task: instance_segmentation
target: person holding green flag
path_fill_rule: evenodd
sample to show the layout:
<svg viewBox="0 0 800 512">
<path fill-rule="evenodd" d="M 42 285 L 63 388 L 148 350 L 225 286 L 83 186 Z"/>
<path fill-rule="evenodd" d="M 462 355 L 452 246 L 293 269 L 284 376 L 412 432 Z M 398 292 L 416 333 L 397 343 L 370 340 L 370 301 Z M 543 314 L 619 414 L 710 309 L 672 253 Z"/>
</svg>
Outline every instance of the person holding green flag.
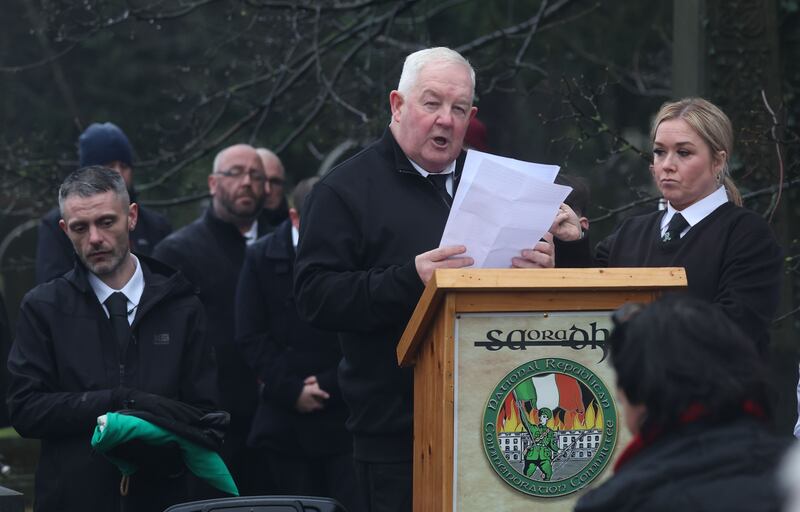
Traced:
<svg viewBox="0 0 800 512">
<path fill-rule="evenodd" d="M 547 481 L 551 479 L 553 473 L 552 466 L 552 461 L 555 455 L 558 451 L 558 446 L 554 430 L 550 429 L 547 425 L 547 421 L 553 417 L 552 411 L 548 408 L 543 408 L 538 411 L 539 419 L 539 425 L 533 425 L 527 424 L 531 438 L 531 446 L 526 450 L 525 459 L 524 473 L 528 478 L 532 477 L 537 468 L 541 469 L 543 476 L 542 480 Z"/>
<path fill-rule="evenodd" d="M 89 442 L 99 416 L 124 409 L 151 410 L 162 401 L 196 408 L 204 414 L 217 409 L 217 367 L 205 330 L 206 316 L 192 285 L 182 274 L 148 257 L 131 254 L 129 235 L 138 222 L 138 205 L 131 202 L 122 175 L 106 167 L 85 167 L 67 176 L 59 191 L 60 225 L 71 241 L 77 256 L 73 270 L 28 292 L 20 307 L 15 340 L 8 359 L 9 377 L 8 403 L 12 425 L 23 437 L 41 439 L 41 453 L 36 472 L 35 495 L 36 511 L 160 512 L 171 505 L 191 500 L 184 461 L 159 448 L 151 471 L 137 471 L 123 487 L 120 470 L 110 461 L 94 452 Z"/>
</svg>

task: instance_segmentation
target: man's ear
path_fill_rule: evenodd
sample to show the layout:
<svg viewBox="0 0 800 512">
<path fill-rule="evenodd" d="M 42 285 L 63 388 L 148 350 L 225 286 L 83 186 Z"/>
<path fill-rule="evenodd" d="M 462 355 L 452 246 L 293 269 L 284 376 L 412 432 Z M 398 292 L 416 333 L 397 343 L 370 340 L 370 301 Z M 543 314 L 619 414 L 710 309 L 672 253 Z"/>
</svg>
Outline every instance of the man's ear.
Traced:
<svg viewBox="0 0 800 512">
<path fill-rule="evenodd" d="M 217 183 L 217 179 L 215 175 L 213 174 L 209 174 L 208 179 L 208 183 L 209 191 L 210 195 L 214 196 L 215 194 Z"/>
<path fill-rule="evenodd" d="M 469 117 L 470 120 L 476 116 L 478 109 L 476 106 L 472 106 L 474 107 L 471 107 Z"/>
<path fill-rule="evenodd" d="M 59 220 L 59 226 L 65 234 L 68 234 L 68 228 L 66 223 L 64 219 L 63 218 Z"/>
<path fill-rule="evenodd" d="M 129 221 L 128 227 L 129 231 L 133 231 L 137 225 L 138 219 L 138 203 L 131 203 L 129 207 L 128 216 L 128 223 Z"/>
<path fill-rule="evenodd" d="M 396 123 L 400 122 L 399 120 L 402 109 L 405 103 L 405 99 L 401 93 L 396 90 L 390 91 L 390 104 L 392 115 L 392 121 Z"/>
</svg>

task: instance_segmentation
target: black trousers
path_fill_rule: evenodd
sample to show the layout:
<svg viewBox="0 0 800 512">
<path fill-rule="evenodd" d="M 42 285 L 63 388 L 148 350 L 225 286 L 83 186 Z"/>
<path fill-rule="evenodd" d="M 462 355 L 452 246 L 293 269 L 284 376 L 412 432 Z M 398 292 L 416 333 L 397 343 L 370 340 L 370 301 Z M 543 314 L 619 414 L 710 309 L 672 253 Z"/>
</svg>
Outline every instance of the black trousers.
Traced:
<svg viewBox="0 0 800 512">
<path fill-rule="evenodd" d="M 412 462 L 402 463 L 379 463 L 365 462 L 356 460 L 355 464 L 357 477 L 361 493 L 367 505 L 368 512 L 412 512 L 412 492 L 413 488 L 412 475 Z"/>
<path fill-rule="evenodd" d="M 274 495 L 296 495 L 330 497 L 340 502 L 348 512 L 366 512 L 365 507 L 358 492 L 354 465 L 351 453 L 315 456 L 291 455 L 267 450 L 268 481 Z"/>
<path fill-rule="evenodd" d="M 221 452 L 222 457 L 232 475 L 240 493 L 242 496 L 265 494 L 264 490 L 261 486 L 263 473 L 261 471 L 265 454 L 263 449 L 259 448 L 248 447 L 246 441 L 252 417 L 238 418 L 235 424 L 232 418 L 231 425 L 225 435 L 225 440 Z"/>
</svg>

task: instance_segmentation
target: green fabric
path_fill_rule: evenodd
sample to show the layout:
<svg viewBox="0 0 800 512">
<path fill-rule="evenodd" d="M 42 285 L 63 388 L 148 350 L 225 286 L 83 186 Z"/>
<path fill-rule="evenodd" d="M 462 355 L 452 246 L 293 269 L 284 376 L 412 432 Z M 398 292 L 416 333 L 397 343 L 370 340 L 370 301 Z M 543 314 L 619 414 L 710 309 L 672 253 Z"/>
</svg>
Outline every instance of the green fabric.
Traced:
<svg viewBox="0 0 800 512">
<path fill-rule="evenodd" d="M 535 406 L 537 399 L 537 393 L 532 379 L 529 378 L 524 380 L 517 385 L 514 390 L 516 399 L 519 400 L 532 402 Z"/>
<path fill-rule="evenodd" d="M 131 476 L 139 469 L 129 461 L 124 460 L 108 455 L 108 451 L 119 445 L 135 439 L 140 439 L 148 444 L 159 445 L 174 441 L 179 445 L 184 462 L 190 471 L 216 488 L 229 494 L 239 496 L 239 492 L 231 475 L 224 462 L 216 452 L 200 446 L 177 435 L 163 428 L 137 417 L 115 413 L 106 413 L 106 426 L 103 430 L 96 426 L 91 442 L 93 448 L 107 457 L 119 468 L 123 475 Z"/>
</svg>

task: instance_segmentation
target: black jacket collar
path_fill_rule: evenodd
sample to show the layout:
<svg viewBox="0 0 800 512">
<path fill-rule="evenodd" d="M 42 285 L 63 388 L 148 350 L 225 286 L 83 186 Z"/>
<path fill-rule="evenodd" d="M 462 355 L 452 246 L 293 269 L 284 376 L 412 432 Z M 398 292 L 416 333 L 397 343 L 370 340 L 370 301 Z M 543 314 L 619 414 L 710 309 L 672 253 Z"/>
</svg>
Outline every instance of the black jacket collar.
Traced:
<svg viewBox="0 0 800 512">
<path fill-rule="evenodd" d="M 264 252 L 265 257 L 269 259 L 280 260 L 293 260 L 295 256 L 295 252 L 292 237 L 292 226 L 290 218 L 286 220 L 277 226 L 275 230 L 268 238 Z"/>
<path fill-rule="evenodd" d="M 140 310 L 146 310 L 151 303 L 155 303 L 167 294 L 177 294 L 194 293 L 192 286 L 186 278 L 178 271 L 159 261 L 143 255 L 135 254 L 142 268 L 145 284 L 144 290 L 140 304 Z M 64 278 L 81 293 L 94 293 L 88 279 L 89 271 L 76 256 L 76 263 L 72 270 L 65 274 Z"/>
<path fill-rule="evenodd" d="M 270 210 L 264 207 L 258 217 L 259 231 L 261 231 L 261 225 L 263 224 L 267 225 L 271 228 L 275 228 L 288 218 L 288 203 L 286 198 L 284 195 L 279 206 L 274 210 Z"/>
<path fill-rule="evenodd" d="M 395 168 L 400 172 L 410 172 L 415 174 L 419 174 L 412 164 L 407 156 L 403 151 L 394 137 L 389 127 L 387 127 L 380 141 L 381 145 L 392 148 L 392 156 L 394 160 Z M 456 160 L 456 164 L 453 177 L 453 189 L 456 190 L 460 181 L 466 156 L 466 152 L 462 150 Z"/>
<path fill-rule="evenodd" d="M 213 210 L 213 206 L 209 206 L 205 211 L 203 217 L 203 221 L 214 234 L 217 237 L 223 237 L 227 239 L 239 240 L 242 244 L 246 243 L 246 239 L 235 225 L 224 221 L 217 216 Z"/>
<path fill-rule="evenodd" d="M 209 206 L 205 211 L 202 218 L 203 222 L 206 224 L 216 237 L 224 237 L 224 239 L 231 241 L 240 241 L 243 245 L 246 244 L 246 239 L 235 225 L 224 221 L 217 216 L 213 210 L 213 206 Z M 261 216 L 258 217 L 257 238 L 270 232 L 273 228 L 267 223 L 261 221 Z"/>
</svg>

